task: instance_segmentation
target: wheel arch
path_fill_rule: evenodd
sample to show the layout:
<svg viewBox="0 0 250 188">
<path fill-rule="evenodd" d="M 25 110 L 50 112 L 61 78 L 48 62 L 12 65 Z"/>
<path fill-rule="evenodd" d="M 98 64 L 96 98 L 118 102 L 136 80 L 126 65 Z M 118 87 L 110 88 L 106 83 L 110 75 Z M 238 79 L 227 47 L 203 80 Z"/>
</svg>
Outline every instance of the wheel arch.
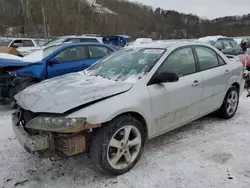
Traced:
<svg viewBox="0 0 250 188">
<path fill-rule="evenodd" d="M 236 87 L 238 90 L 239 92 L 241 88 L 240 89 L 240 84 L 236 82 L 235 82 L 230 86 L 232 87 Z"/>
<path fill-rule="evenodd" d="M 128 116 L 133 118 L 140 122 L 142 125 L 146 138 L 148 138 L 148 126 L 146 120 L 140 113 L 132 111 L 127 111 L 129 112 L 125 112 L 120 114 L 113 118 L 114 119 L 121 116 Z"/>
</svg>

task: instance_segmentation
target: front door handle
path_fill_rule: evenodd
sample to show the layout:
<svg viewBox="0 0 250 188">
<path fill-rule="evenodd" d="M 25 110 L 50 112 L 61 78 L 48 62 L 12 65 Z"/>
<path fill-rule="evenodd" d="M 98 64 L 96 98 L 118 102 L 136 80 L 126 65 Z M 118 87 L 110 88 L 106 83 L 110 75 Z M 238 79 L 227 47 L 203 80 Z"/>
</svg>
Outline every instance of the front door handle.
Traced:
<svg viewBox="0 0 250 188">
<path fill-rule="evenodd" d="M 193 87 L 195 87 L 201 84 L 201 81 L 197 80 L 195 80 L 192 84 Z"/>
</svg>

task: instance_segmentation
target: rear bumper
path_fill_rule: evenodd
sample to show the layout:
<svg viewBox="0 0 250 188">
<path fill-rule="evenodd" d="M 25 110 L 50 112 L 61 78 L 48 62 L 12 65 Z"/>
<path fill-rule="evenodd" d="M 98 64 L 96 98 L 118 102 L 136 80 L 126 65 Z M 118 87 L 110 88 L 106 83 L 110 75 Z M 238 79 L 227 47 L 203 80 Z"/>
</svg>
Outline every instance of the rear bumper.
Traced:
<svg viewBox="0 0 250 188">
<path fill-rule="evenodd" d="M 16 136 L 16 137 L 20 143 L 25 149 L 26 151 L 30 153 L 34 153 L 38 151 L 42 151 L 50 148 L 51 142 L 51 136 L 49 135 L 43 134 L 45 135 L 38 135 L 32 136 L 28 134 L 22 126 L 17 126 L 13 123 L 12 122 L 12 127 L 14 132 Z"/>
</svg>

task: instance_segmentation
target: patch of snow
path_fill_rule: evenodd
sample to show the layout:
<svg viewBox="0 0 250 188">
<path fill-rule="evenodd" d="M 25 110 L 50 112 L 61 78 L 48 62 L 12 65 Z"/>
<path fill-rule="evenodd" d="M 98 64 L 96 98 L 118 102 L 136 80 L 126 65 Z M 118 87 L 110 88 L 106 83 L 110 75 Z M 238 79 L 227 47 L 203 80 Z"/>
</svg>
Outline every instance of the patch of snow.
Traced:
<svg viewBox="0 0 250 188">
<path fill-rule="evenodd" d="M 138 45 L 148 43 L 150 43 L 154 41 L 150 38 L 138 38 L 130 45 Z"/>
<path fill-rule="evenodd" d="M 66 188 L 70 187 L 95 188 L 103 188 L 107 187 L 114 188 L 182 188 L 192 188 L 225 187 L 229 188 L 242 187 L 249 187 L 250 183 L 250 162 L 249 158 L 250 154 L 250 118 L 250 99 L 246 99 L 246 92 L 240 99 L 239 109 L 235 117 L 227 121 L 218 119 L 213 117 L 206 117 L 195 121 L 176 130 L 158 137 L 147 142 L 143 155 L 137 165 L 129 172 L 123 175 L 115 177 L 109 177 L 100 172 L 94 167 L 86 154 L 64 159 L 57 161 L 53 161 L 41 159 L 38 156 L 27 153 L 18 142 L 13 133 L 11 126 L 11 112 L 6 110 L 0 111 L 0 183 L 0 187 L 11 188 L 17 184 L 22 188 L 45 187 L 57 187 Z"/>
<path fill-rule="evenodd" d="M 23 60 L 23 58 L 12 54 L 2 53 L 0 53 L 0 59 L 5 59 L 18 60 Z"/>
<path fill-rule="evenodd" d="M 137 75 L 133 75 L 129 77 L 123 82 L 130 83 L 135 83 L 139 80 L 139 76 Z"/>
<path fill-rule="evenodd" d="M 196 40 L 198 42 L 202 42 L 206 43 L 210 41 L 214 41 L 215 42 L 220 38 L 224 38 L 227 36 L 216 35 L 218 36 L 208 36 L 200 38 Z"/>
<path fill-rule="evenodd" d="M 36 51 L 28 55 L 23 57 L 23 60 L 30 62 L 38 62 L 42 60 L 43 58 L 43 50 L 40 50 Z"/>
<path fill-rule="evenodd" d="M 111 10 L 96 3 L 96 0 L 89 0 L 85 1 L 87 2 L 95 8 L 95 12 L 101 13 L 104 14 L 102 13 L 115 14 L 115 15 L 118 13 L 116 13 Z"/>
<path fill-rule="evenodd" d="M 109 9 L 98 4 L 94 4 L 95 8 L 95 11 L 99 13 L 104 13 L 113 14 L 117 15 L 115 14 L 118 14 Z"/>
<path fill-rule="evenodd" d="M 240 44 L 243 38 L 234 38 L 235 41 L 239 44 Z"/>
</svg>

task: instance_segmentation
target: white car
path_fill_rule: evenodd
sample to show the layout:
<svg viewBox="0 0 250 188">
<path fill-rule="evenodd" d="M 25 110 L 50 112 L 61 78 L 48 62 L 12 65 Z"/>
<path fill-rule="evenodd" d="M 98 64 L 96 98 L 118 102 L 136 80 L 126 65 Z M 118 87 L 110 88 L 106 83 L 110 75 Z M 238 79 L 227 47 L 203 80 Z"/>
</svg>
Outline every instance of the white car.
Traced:
<svg viewBox="0 0 250 188">
<path fill-rule="evenodd" d="M 41 49 L 42 44 L 46 41 L 44 39 L 40 39 L 24 38 L 0 38 L 0 46 L 10 47 L 15 48 L 20 52 L 20 54 L 24 56 L 33 52 L 34 51 Z"/>
<path fill-rule="evenodd" d="M 145 140 L 151 139 L 201 117 L 216 111 L 219 116 L 226 119 L 233 117 L 237 110 L 240 94 L 243 89 L 243 67 L 239 61 L 230 60 L 218 50 L 211 46 L 205 44 L 180 42 L 182 43 L 154 43 L 137 46 L 127 47 L 97 62 L 85 71 L 66 75 L 54 78 L 29 87 L 15 96 L 19 108 L 13 115 L 13 129 L 18 139 L 27 151 L 32 153 L 37 152 L 44 156 L 72 156 L 84 152 L 89 152 L 93 162 L 100 170 L 112 175 L 122 174 L 130 170 L 138 161 L 143 151 Z"/>
</svg>

